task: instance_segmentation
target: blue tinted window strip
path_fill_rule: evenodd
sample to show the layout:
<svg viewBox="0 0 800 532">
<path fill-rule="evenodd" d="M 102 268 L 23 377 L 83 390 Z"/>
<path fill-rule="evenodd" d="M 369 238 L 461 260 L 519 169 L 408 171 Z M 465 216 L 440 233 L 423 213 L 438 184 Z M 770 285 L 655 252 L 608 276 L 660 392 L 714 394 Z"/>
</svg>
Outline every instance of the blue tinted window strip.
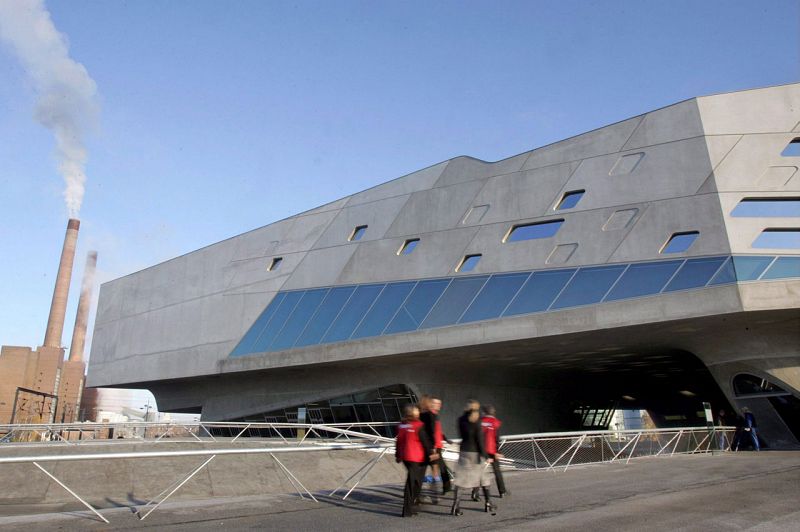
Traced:
<svg viewBox="0 0 800 532">
<path fill-rule="evenodd" d="M 360 319 L 355 325 L 348 338 L 341 341 L 346 341 L 350 339 L 355 333 L 359 328 L 361 324 L 381 297 L 386 288 L 390 283 L 384 283 L 381 289 L 376 295 L 370 305 L 363 314 Z"/>
<path fill-rule="evenodd" d="M 347 298 L 341 306 L 329 325 L 325 330 L 321 336 L 319 342 L 310 345 L 317 345 L 327 343 L 331 343 L 323 340 L 330 331 L 330 330 L 337 321 L 344 309 L 345 309 L 355 293 L 357 289 L 357 285 L 353 285 L 354 289 Z"/>
<path fill-rule="evenodd" d="M 281 333 L 289 322 L 291 321 L 292 317 L 308 291 L 309 290 L 304 290 L 302 295 L 295 304 L 291 311 L 288 315 L 284 323 L 278 331 L 276 332 L 272 341 L 265 351 L 270 351 L 272 346 L 279 337 Z"/>
<path fill-rule="evenodd" d="M 287 291 L 280 305 L 273 314 L 268 324 L 264 327 L 253 345 L 253 349 L 258 345 L 265 332 L 267 331 L 275 318 L 275 316 L 279 314 L 289 295 L 293 293 L 293 291 Z M 294 303 L 284 319 L 285 321 L 281 326 L 281 330 L 301 299 L 302 299 L 302 294 Z M 279 331 L 277 331 L 269 343 L 271 345 Z M 257 352 L 268 352 L 269 350 L 268 346 L 264 351 L 254 351 Z M 304 290 L 299 292 L 303 294 L 306 292 Z"/>
<path fill-rule="evenodd" d="M 763 277 L 770 269 L 774 263 L 778 260 L 779 256 L 774 256 L 771 261 L 760 275 L 759 274 L 758 280 L 761 280 Z"/>
<path fill-rule="evenodd" d="M 383 328 L 377 336 L 383 336 L 384 332 L 389 326 L 395 318 L 400 311 L 404 310 L 404 307 L 409 298 L 416 288 L 420 281 L 416 281 L 407 294 L 401 303 L 396 311 L 390 317 Z M 409 315 L 412 319 L 414 321 L 412 316 Z"/>
<path fill-rule="evenodd" d="M 452 283 L 455 278 L 450 278 L 449 281 L 442 291 L 438 298 L 435 300 L 428 311 L 425 315 L 419 322 L 416 330 L 419 330 L 421 326 L 433 311 Z"/>
<path fill-rule="evenodd" d="M 338 317 L 342 310 L 347 304 L 355 291 L 356 286 L 352 285 L 346 285 L 341 287 L 331 287 L 328 292 L 328 293 L 309 320 L 307 322 L 305 326 L 298 336 L 298 337 L 293 346 L 294 347 L 300 342 L 309 326 L 313 323 L 319 312 L 322 311 L 324 303 L 334 290 L 339 289 L 353 288 L 353 289 L 336 312 L 327 328 L 321 334 L 319 341 L 303 346 L 304 347 L 309 347 L 307 346 L 322 344 L 322 340 Z"/>
<path fill-rule="evenodd" d="M 710 277 L 706 283 L 703 287 L 703 288 L 707 287 L 712 286 L 711 283 L 714 278 L 718 275 L 727 262 L 731 260 L 731 259 L 730 255 L 724 260 L 722 261 L 718 267 Z"/>
<path fill-rule="evenodd" d="M 451 325 L 457 325 L 464 316 L 468 310 L 475 301 L 475 300 L 491 278 L 493 276 L 487 276 L 484 280 L 483 284 L 476 291 L 473 297 L 470 301 L 465 307 L 461 314 L 457 317 L 459 318 Z"/>
<path fill-rule="evenodd" d="M 253 341 L 250 348 L 251 350 L 257 345 L 259 340 L 263 334 L 268 328 L 271 322 L 275 315 L 283 304 L 286 298 L 287 292 L 278 293 L 282 296 L 280 303 L 276 307 L 266 324 L 262 328 L 261 330 Z"/>
<path fill-rule="evenodd" d="M 623 270 L 619 274 L 617 278 L 611 285 L 605 293 L 598 302 L 599 303 L 605 302 L 605 300 L 614 288 L 620 281 L 631 266 L 631 264 L 627 264 Z"/>
<path fill-rule="evenodd" d="M 520 286 L 510 299 L 506 305 L 502 310 L 498 316 L 498 318 L 503 317 L 508 309 L 516 298 L 518 297 L 520 292 L 529 280 L 533 272 L 529 271 L 530 272 L 519 272 L 522 273 L 528 273 L 525 279 L 520 285 Z"/>
<path fill-rule="evenodd" d="M 247 340 L 243 337 L 229 356 L 240 356 L 248 354 L 257 354 L 252 349 L 259 341 L 272 323 L 280 308 L 285 302 L 286 296 L 295 292 L 299 292 L 303 294 L 297 299 L 289 312 L 288 316 L 278 332 L 275 336 L 276 339 L 286 326 L 306 292 L 320 289 L 311 289 L 307 290 L 298 290 L 278 292 L 265 310 L 275 302 L 275 308 L 266 323 L 262 324 L 255 339 L 248 341 L 249 346 L 245 347 L 238 345 Z M 692 257 L 680 259 L 681 264 L 664 284 L 658 292 L 650 295 L 664 294 L 664 291 L 681 271 L 689 260 L 708 259 L 723 259 L 719 264 L 717 268 L 709 278 L 705 285 L 682 289 L 677 291 L 700 289 L 716 285 L 712 284 L 714 278 L 720 275 L 720 271 L 736 256 L 747 257 L 755 255 L 745 254 L 732 254 L 730 255 L 720 255 L 712 256 Z M 479 289 L 478 289 L 470 302 L 462 312 L 457 320 L 460 321 L 469 310 L 476 300 L 480 293 L 495 276 L 515 273 L 526 275 L 525 279 L 506 305 L 502 312 L 498 318 L 504 316 L 509 307 L 519 295 L 521 291 L 532 275 L 538 271 L 546 272 L 550 270 L 544 269 L 545 270 L 510 272 L 506 272 L 498 273 L 487 276 Z M 594 304 L 605 302 L 607 298 L 633 264 L 654 264 L 664 261 L 641 261 L 624 264 L 624 268 L 613 284 L 609 288 L 601 300 Z M 744 281 L 738 279 L 734 282 L 748 282 L 764 280 L 772 280 L 764 278 L 776 262 L 782 257 L 793 257 L 793 255 L 759 255 L 762 257 L 770 259 L 769 263 L 760 274 L 757 279 L 753 279 Z M 546 310 L 542 311 L 531 312 L 530 314 L 551 311 L 554 304 L 582 269 L 589 268 L 592 266 L 585 266 L 583 267 L 574 269 L 568 280 L 549 304 Z M 364 285 L 343 285 L 345 286 L 335 288 L 353 287 L 353 290 L 338 310 L 335 316 L 328 327 L 323 334 L 323 338 L 326 336 L 352 298 L 358 287 Z M 458 277 L 439 278 L 448 282 L 437 299 L 430 307 L 427 313 L 423 318 L 416 330 L 420 330 L 421 323 L 425 321 L 436 307 L 445 293 L 452 283 L 454 279 L 458 278 L 462 279 L 469 276 L 462 276 Z M 361 317 L 351 336 L 361 324 L 367 315 L 372 309 L 380 296 L 391 282 L 382 285 L 380 291 L 371 304 L 369 308 Z M 389 321 L 389 324 L 401 311 L 405 311 L 405 306 L 414 289 L 419 284 L 420 280 L 417 280 L 398 309 Z M 299 338 L 319 311 L 322 305 L 322 301 L 304 326 L 298 338 Z M 306 346 L 340 342 L 348 340 L 324 341 L 320 340 L 319 342 Z M 258 318 L 251 324 L 251 328 L 257 324 Z M 269 352 L 272 349 L 268 348 L 265 352 Z M 490 321 L 497 318 L 489 318 Z M 489 321 L 487 320 L 477 320 L 480 321 Z M 380 335 L 384 335 L 383 331 Z M 622 299 L 614 301 L 621 301 Z"/>
<path fill-rule="evenodd" d="M 662 294 L 666 288 L 674 279 L 679 273 L 686 263 L 687 259 L 683 259 L 680 264 L 672 275 L 664 284 L 658 292 L 658 294 Z"/>
<path fill-rule="evenodd" d="M 543 312 L 548 312 L 556 301 L 557 301 L 564 291 L 570 284 L 575 277 L 578 272 L 581 268 L 575 268 L 570 277 L 562 287 L 561 289 L 555 296 L 548 306 Z"/>
</svg>

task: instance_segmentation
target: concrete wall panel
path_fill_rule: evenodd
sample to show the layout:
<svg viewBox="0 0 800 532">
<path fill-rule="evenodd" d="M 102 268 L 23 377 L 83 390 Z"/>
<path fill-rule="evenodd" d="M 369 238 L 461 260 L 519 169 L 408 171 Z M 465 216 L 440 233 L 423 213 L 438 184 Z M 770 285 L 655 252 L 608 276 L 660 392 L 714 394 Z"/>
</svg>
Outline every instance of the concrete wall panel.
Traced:
<svg viewBox="0 0 800 532">
<path fill-rule="evenodd" d="M 720 212 L 720 208 L 716 194 L 702 195 L 652 202 L 642 213 L 625 238 L 610 258 L 610 262 L 620 262 L 644 260 L 665 259 L 730 253 L 726 231 Z M 699 231 L 700 235 L 687 251 L 681 253 L 661 254 L 660 250 L 673 233 Z"/>
<path fill-rule="evenodd" d="M 445 187 L 478 179 L 484 179 L 490 177 L 507 174 L 521 170 L 524 163 L 528 156 L 528 152 L 495 162 L 487 162 L 472 157 L 464 156 L 457 157 L 451 160 L 440 176 L 435 185 L 437 187 Z"/>
<path fill-rule="evenodd" d="M 469 207 L 479 205 L 489 205 L 488 210 L 481 220 L 482 225 L 496 222 L 544 216 L 552 209 L 552 205 L 563 186 L 578 164 L 574 162 L 498 176 L 490 178 Z"/>
<path fill-rule="evenodd" d="M 432 188 L 450 161 L 446 161 L 371 188 L 353 195 L 347 205 L 349 207 L 361 204 L 389 198 L 396 196 L 400 196 L 427 189 Z"/>
<path fill-rule="evenodd" d="M 379 239 L 383 237 L 398 214 L 408 200 L 409 195 L 401 195 L 341 209 L 314 246 L 315 249 L 332 246 L 337 246 L 349 244 L 348 239 L 356 226 L 367 225 L 367 229 L 360 242 Z"/>
<path fill-rule="evenodd" d="M 792 84 L 782 86 L 736 92 L 696 98 L 705 134 L 710 135 L 751 133 L 769 133 L 790 131 L 800 122 L 800 84 Z"/>
<path fill-rule="evenodd" d="M 704 131 L 702 125 L 695 98 L 647 113 L 641 123 L 620 150 L 632 150 L 654 145 L 702 136 Z"/>
<path fill-rule="evenodd" d="M 419 235 L 420 241 L 413 252 L 407 255 L 396 255 L 405 240 L 403 237 L 391 238 L 359 244 L 358 248 L 338 279 L 337 284 L 364 283 L 383 281 L 426 278 L 451 275 L 455 267 L 463 256 L 463 252 L 479 229 L 475 227 L 466 227 L 453 230 Z"/>
<path fill-rule="evenodd" d="M 523 168 L 525 170 L 580 160 L 616 152 L 622 149 L 626 141 L 637 128 L 643 117 L 635 117 L 540 148 L 532 151 Z"/>
<path fill-rule="evenodd" d="M 467 209 L 473 205 L 473 201 L 485 182 L 484 180 L 473 180 L 462 184 L 422 191 L 412 194 L 386 233 L 386 239 L 401 236 L 414 236 L 432 232 L 451 229 L 459 226 Z"/>
</svg>

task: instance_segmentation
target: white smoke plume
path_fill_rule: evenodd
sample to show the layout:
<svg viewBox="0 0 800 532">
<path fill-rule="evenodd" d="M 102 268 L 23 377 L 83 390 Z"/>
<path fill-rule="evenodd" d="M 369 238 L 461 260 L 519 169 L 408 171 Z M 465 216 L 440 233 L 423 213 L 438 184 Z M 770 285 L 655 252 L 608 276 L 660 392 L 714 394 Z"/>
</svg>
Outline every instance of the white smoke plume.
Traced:
<svg viewBox="0 0 800 532">
<path fill-rule="evenodd" d="M 65 181 L 64 197 L 70 218 L 77 218 L 84 195 L 85 167 L 87 156 L 84 140 L 86 132 L 94 123 L 98 113 L 96 98 L 96 85 L 84 66 L 69 57 L 67 38 L 55 28 L 43 0 L 0 0 L 0 39 L 8 43 L 14 51 L 30 79 L 37 96 L 34 119 L 53 132 L 56 142 L 56 152 L 59 170 Z"/>
</svg>

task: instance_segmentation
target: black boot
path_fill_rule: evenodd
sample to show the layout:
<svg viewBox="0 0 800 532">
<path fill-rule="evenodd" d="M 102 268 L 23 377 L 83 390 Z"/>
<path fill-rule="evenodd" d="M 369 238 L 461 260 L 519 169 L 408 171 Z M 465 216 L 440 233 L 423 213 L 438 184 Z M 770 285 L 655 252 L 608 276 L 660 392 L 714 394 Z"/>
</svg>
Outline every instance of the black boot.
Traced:
<svg viewBox="0 0 800 532">
<path fill-rule="evenodd" d="M 472 488 L 471 497 L 471 499 L 475 502 L 480 502 L 479 488 L 475 487 L 476 488 Z"/>
<path fill-rule="evenodd" d="M 455 516 L 459 516 L 464 515 L 460 508 L 459 492 L 459 488 L 455 487 L 453 490 L 454 496 L 454 500 L 451 509 L 451 515 Z"/>
<path fill-rule="evenodd" d="M 485 512 L 489 513 L 494 516 L 497 512 L 497 507 L 491 501 L 489 489 L 488 487 L 482 487 L 483 492 L 485 499 Z"/>
</svg>

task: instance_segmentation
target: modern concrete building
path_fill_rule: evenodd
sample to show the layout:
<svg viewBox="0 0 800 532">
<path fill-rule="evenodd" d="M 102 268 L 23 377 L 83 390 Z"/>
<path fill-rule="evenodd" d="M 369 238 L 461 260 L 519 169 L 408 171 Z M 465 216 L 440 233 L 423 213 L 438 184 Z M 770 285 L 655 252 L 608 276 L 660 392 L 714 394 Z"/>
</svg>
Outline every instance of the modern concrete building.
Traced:
<svg viewBox="0 0 800 532">
<path fill-rule="evenodd" d="M 397 419 L 397 404 L 425 392 L 443 396 L 446 429 L 469 396 L 496 404 L 509 432 L 597 427 L 608 423 L 612 409 L 646 409 L 659 426 L 702 423 L 701 401 L 710 401 L 715 409 L 752 408 L 768 445 L 794 445 L 800 435 L 800 153 L 800 83 L 712 96 L 694 98 L 493 163 L 463 155 L 116 280 L 102 286 L 88 376 L 88 386 L 144 387 L 156 394 L 159 410 L 200 412 L 206 420 L 306 418 L 325 421 Z"/>
</svg>

